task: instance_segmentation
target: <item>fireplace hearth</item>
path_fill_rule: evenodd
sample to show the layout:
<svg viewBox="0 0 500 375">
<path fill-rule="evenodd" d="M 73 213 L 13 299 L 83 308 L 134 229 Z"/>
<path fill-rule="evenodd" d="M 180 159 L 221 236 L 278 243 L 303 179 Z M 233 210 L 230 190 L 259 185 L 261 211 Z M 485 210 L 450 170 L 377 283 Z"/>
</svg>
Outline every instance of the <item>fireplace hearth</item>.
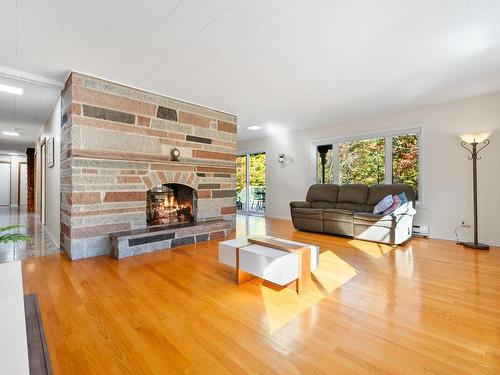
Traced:
<svg viewBox="0 0 500 375">
<path fill-rule="evenodd" d="M 196 192 L 193 188 L 181 184 L 172 183 L 155 186 L 147 192 L 147 225 L 151 227 L 154 226 L 178 226 L 184 224 L 189 224 L 196 221 L 196 205 L 197 197 Z"/>
</svg>

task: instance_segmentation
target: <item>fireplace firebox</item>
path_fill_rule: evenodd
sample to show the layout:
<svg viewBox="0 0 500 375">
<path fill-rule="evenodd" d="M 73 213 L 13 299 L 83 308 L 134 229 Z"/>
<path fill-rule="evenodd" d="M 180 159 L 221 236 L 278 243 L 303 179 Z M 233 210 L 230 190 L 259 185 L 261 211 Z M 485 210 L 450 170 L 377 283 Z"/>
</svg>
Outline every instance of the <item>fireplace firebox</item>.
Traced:
<svg viewBox="0 0 500 375">
<path fill-rule="evenodd" d="M 155 186 L 147 192 L 147 226 L 176 226 L 184 224 L 189 224 L 196 221 L 196 207 L 197 195 L 195 190 L 189 186 L 173 183 Z"/>
</svg>

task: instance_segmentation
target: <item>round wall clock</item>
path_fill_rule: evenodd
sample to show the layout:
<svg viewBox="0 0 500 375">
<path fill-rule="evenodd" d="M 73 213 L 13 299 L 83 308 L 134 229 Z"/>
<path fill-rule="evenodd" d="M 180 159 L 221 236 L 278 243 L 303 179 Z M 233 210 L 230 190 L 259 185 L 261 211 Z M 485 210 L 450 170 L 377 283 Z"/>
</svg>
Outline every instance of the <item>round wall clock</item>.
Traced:
<svg viewBox="0 0 500 375">
<path fill-rule="evenodd" d="M 171 154 L 171 161 L 179 161 L 180 152 L 177 148 L 173 148 L 175 149 L 172 149 Z"/>
</svg>

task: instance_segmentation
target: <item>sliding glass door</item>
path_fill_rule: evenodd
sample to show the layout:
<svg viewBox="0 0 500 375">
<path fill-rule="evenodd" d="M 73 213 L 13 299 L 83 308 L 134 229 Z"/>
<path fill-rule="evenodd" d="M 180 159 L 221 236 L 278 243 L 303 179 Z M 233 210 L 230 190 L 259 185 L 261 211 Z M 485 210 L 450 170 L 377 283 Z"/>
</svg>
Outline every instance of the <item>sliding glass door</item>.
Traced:
<svg viewBox="0 0 500 375">
<path fill-rule="evenodd" d="M 237 158 L 237 169 L 236 173 L 237 181 L 237 212 L 246 212 L 248 208 L 247 203 L 248 202 L 247 195 L 247 155 L 238 155 Z"/>
<path fill-rule="evenodd" d="M 265 214 L 266 204 L 266 157 L 265 153 L 249 153 L 237 156 L 237 208 L 239 213 L 245 213 L 263 215 Z"/>
</svg>

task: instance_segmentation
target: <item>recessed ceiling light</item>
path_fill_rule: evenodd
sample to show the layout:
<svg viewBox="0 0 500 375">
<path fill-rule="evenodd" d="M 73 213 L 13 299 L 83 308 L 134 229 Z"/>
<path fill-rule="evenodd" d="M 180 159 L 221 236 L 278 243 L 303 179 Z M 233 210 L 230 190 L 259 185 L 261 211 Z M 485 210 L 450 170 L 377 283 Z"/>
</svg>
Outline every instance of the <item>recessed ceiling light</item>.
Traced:
<svg viewBox="0 0 500 375">
<path fill-rule="evenodd" d="M 9 136 L 18 136 L 21 135 L 17 132 L 4 131 L 3 134 Z"/>
<path fill-rule="evenodd" d="M 17 95 L 23 95 L 23 88 L 20 88 L 12 86 L 0 84 L 0 91 Z"/>
<path fill-rule="evenodd" d="M 263 127 L 255 125 L 253 126 L 247 127 L 248 130 L 258 130 L 262 128 Z"/>
</svg>

